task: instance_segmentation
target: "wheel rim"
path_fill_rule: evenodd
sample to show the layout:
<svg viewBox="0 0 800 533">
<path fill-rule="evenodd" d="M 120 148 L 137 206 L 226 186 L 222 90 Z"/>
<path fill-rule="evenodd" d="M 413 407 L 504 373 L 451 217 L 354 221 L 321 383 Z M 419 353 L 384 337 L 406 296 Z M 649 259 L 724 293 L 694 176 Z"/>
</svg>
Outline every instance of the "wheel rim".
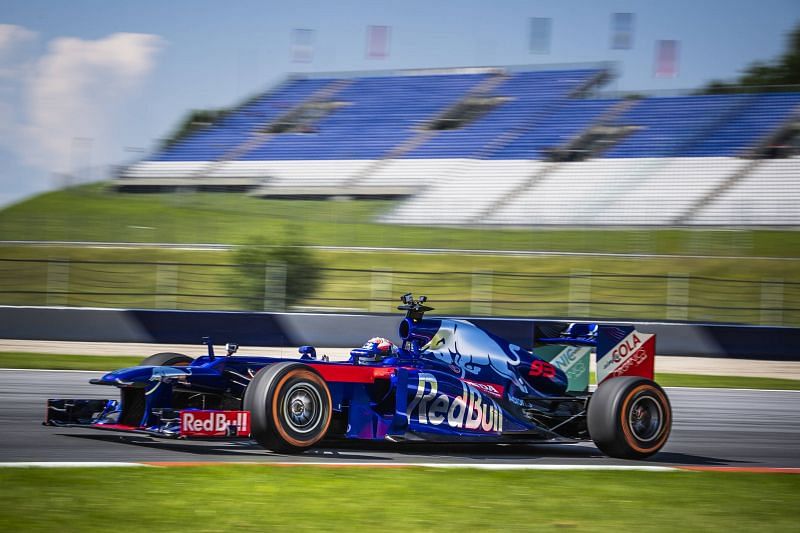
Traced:
<svg viewBox="0 0 800 533">
<path fill-rule="evenodd" d="M 663 421 L 663 413 L 662 408 L 656 398 L 649 396 L 641 396 L 634 401 L 630 409 L 628 416 L 628 424 L 632 434 L 638 440 L 642 442 L 649 442 L 654 440 L 659 436 Z"/>
<path fill-rule="evenodd" d="M 306 434 L 313 431 L 321 422 L 323 417 L 322 402 L 321 396 L 317 390 L 305 383 L 296 383 L 289 388 L 284 398 L 283 405 L 283 417 L 289 429 L 300 434 Z"/>
</svg>

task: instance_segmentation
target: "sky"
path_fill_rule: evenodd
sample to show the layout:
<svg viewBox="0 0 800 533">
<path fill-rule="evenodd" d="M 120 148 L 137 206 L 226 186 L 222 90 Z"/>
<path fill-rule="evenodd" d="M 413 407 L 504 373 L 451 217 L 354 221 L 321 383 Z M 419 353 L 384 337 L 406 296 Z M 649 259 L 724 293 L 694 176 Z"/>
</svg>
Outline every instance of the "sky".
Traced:
<svg viewBox="0 0 800 533">
<path fill-rule="evenodd" d="M 139 0 L 135 2 L 100 0 L 0 0 L 0 206 L 11 204 L 33 194 L 79 182 L 108 179 L 119 166 L 135 161 L 154 149 L 189 109 L 227 107 L 278 84 L 290 73 L 570 63 L 612 61 L 618 77 L 608 88 L 629 91 L 693 89 L 713 79 L 732 79 L 751 62 L 774 60 L 784 49 L 786 34 L 800 22 L 799 0 L 526 0 L 317 0 Z M 655 77 L 656 41 L 678 40 L 678 73 L 670 77 Z M 634 13 L 631 49 L 611 49 L 611 14 Z M 367 57 L 367 26 L 390 26 L 387 57 Z M 531 18 L 551 18 L 551 38 L 546 53 L 530 48 Z M 292 39 L 296 28 L 313 30 L 311 61 L 292 62 Z"/>
</svg>

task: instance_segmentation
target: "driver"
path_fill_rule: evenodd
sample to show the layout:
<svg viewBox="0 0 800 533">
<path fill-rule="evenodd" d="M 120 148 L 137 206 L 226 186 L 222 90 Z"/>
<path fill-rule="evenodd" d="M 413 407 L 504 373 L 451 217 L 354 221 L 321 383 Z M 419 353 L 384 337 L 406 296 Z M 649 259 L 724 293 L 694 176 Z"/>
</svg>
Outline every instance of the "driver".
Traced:
<svg viewBox="0 0 800 533">
<path fill-rule="evenodd" d="M 351 350 L 350 354 L 351 356 L 350 361 L 355 363 L 362 362 L 380 362 L 387 358 L 396 356 L 398 352 L 398 347 L 389 340 L 381 337 L 374 337 L 365 342 L 362 347 Z"/>
</svg>

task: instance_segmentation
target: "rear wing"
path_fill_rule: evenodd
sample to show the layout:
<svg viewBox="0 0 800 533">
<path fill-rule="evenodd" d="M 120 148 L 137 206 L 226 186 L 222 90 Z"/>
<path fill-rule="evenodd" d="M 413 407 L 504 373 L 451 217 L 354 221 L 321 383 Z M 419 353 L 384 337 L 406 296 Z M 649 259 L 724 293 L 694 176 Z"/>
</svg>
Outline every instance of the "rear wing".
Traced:
<svg viewBox="0 0 800 533">
<path fill-rule="evenodd" d="M 620 376 L 639 376 L 654 380 L 655 335 L 637 331 L 633 326 L 604 325 L 577 323 L 550 323 L 545 325 L 536 325 L 534 332 L 534 354 L 544 359 L 566 373 L 568 378 L 568 392 L 588 392 L 591 351 L 595 351 L 596 369 L 596 381 L 598 385 L 607 379 Z"/>
<path fill-rule="evenodd" d="M 655 345 L 656 341 L 656 335 L 639 332 L 632 326 L 601 326 L 598 336 L 596 356 L 597 366 L 597 381 L 598 385 L 607 379 L 620 376 L 638 376 L 653 380 L 654 376 Z"/>
</svg>

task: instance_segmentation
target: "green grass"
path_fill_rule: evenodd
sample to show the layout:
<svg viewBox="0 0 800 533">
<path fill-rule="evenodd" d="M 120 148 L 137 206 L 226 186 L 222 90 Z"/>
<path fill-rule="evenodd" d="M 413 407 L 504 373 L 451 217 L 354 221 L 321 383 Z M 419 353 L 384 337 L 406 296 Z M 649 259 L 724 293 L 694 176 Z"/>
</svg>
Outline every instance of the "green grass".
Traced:
<svg viewBox="0 0 800 533">
<path fill-rule="evenodd" d="M 437 313 L 506 316 L 560 316 L 649 319 L 683 318 L 698 321 L 800 324 L 800 272 L 793 261 L 757 261 L 757 265 L 747 260 L 658 258 L 636 261 L 630 259 L 599 257 L 504 257 L 480 255 L 417 255 L 413 254 L 314 252 L 324 269 L 322 283 L 317 292 L 299 304 L 313 309 L 392 312 L 397 295 L 412 291 L 428 295 Z M 242 310 L 243 306 L 231 289 L 235 275 L 228 252 L 15 246 L 0 248 L 0 303 L 10 305 L 59 305 L 113 307 Z M 684 315 L 671 315 L 665 304 L 670 290 L 668 276 L 673 273 L 688 275 L 689 305 Z M 571 292 L 570 274 L 583 272 L 596 275 L 580 294 Z M 762 313 L 765 289 L 780 289 L 780 309 Z M 778 279 L 794 283 L 781 286 L 765 286 L 760 281 Z M 476 293 L 475 282 L 488 280 L 489 284 Z M 59 290 L 68 290 L 70 295 L 55 294 Z M 254 301 L 251 309 L 259 309 L 259 301 Z"/>
<path fill-rule="evenodd" d="M 730 376 L 703 375 L 668 373 L 656 373 L 656 381 L 661 385 L 667 387 L 684 387 L 746 389 L 789 390 L 800 390 L 800 380 L 757 377 Z"/>
<path fill-rule="evenodd" d="M 0 469 L 0 521 L 6 531 L 118 531 L 138 530 L 244 531 L 546 531 L 567 529 L 581 531 L 788 531 L 797 529 L 795 502 L 800 494 L 800 476 L 790 474 L 606 472 L 556 472 L 407 469 L 385 469 L 243 466 L 176 468 L 167 470 L 137 469 Z"/>
<path fill-rule="evenodd" d="M 301 309 L 390 312 L 397 295 L 411 291 L 428 295 L 438 313 L 505 316 L 566 316 L 605 319 L 682 320 L 800 325 L 800 271 L 794 258 L 800 257 L 800 239 L 797 231 L 759 230 L 748 231 L 657 229 L 475 229 L 375 224 L 374 217 L 396 205 L 388 201 L 294 201 L 258 199 L 231 193 L 127 194 L 110 193 L 105 184 L 92 184 L 41 195 L 0 211 L 0 240 L 69 240 L 240 244 L 255 236 L 282 236 L 299 245 L 384 246 L 463 249 L 490 249 L 679 254 L 675 257 L 528 256 L 504 257 L 490 255 L 314 252 L 325 269 L 320 289 L 299 304 Z M 233 270 L 228 252 L 5 246 L 0 248 L 0 304 L 237 310 L 245 307 L 232 291 Z M 576 291 L 568 276 L 583 273 L 592 275 L 591 283 Z M 688 307 L 669 306 L 671 294 L 688 294 Z M 671 286 L 668 276 L 689 277 L 685 285 Z M 264 309 L 259 294 L 253 296 L 249 309 Z"/>
<path fill-rule="evenodd" d="M 42 354 L 19 352 L 0 352 L 0 368 L 37 369 L 64 370 L 95 370 L 104 371 L 135 366 L 139 364 L 147 355 L 139 357 L 121 356 L 95 356 L 60 354 Z"/>
<path fill-rule="evenodd" d="M 577 252 L 642 252 L 646 253 L 800 257 L 800 242 L 792 231 L 766 230 L 755 231 L 648 229 L 615 230 L 464 229 L 429 226 L 399 226 L 374 223 L 373 218 L 397 205 L 390 201 L 295 201 L 258 199 L 235 193 L 187 193 L 123 194 L 110 191 L 104 182 L 41 194 L 0 211 L 0 240 L 82 240 L 128 242 L 241 243 L 253 236 L 290 232 L 298 244 L 365 246 L 395 246 L 478 249 L 553 250 Z M 427 217 L 435 214 L 418 213 L 418 222 L 424 224 Z"/>
<path fill-rule="evenodd" d="M 138 365 L 146 354 L 140 357 L 118 356 L 92 356 L 11 352 L 0 352 L 0 368 L 71 370 L 92 370 L 105 371 Z M 800 390 L 800 380 L 750 377 L 701 375 L 666 373 L 657 373 L 656 380 L 663 386 L 766 389 L 785 390 Z M 593 372 L 589 381 L 595 383 L 595 376 Z"/>
</svg>

